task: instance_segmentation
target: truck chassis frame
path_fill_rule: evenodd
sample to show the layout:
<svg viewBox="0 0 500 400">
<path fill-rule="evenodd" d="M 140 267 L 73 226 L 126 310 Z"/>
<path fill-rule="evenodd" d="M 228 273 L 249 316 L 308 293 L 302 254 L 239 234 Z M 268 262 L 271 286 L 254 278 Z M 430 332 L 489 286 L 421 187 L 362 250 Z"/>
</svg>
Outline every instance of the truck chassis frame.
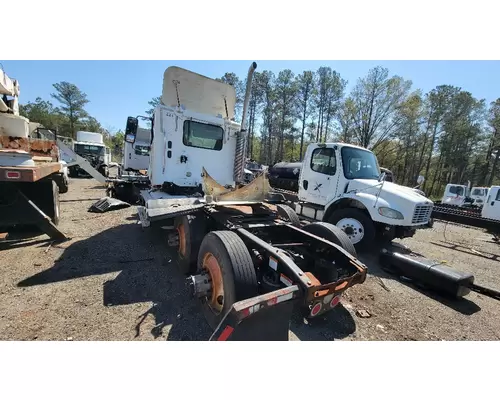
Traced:
<svg viewBox="0 0 500 400">
<path fill-rule="evenodd" d="M 156 200 L 147 207 L 138 205 L 138 214 L 143 226 L 158 225 L 169 231 L 168 244 L 177 249 L 179 263 L 186 274 L 193 295 L 201 299 L 204 305 L 209 302 L 211 290 L 216 290 L 216 285 L 203 267 L 204 260 L 209 252 L 203 254 L 203 240 L 213 233 L 228 232 L 237 235 L 251 259 L 257 282 L 257 294 L 236 301 L 259 302 L 257 297 L 269 295 L 291 287 L 296 287 L 287 300 L 299 304 L 305 317 L 313 318 L 323 314 L 336 307 L 342 294 L 348 287 L 365 282 L 367 269 L 356 257 L 355 250 L 348 245 L 342 246 L 343 231 L 329 224 L 313 223 L 302 227 L 295 213 L 289 207 L 279 204 L 272 210 L 273 204 L 258 202 L 222 202 L 208 204 L 194 198 Z M 214 330 L 228 318 L 235 318 L 235 310 L 220 314 L 217 318 L 210 314 L 210 307 L 204 307 L 205 317 Z M 189 232 L 188 220 L 193 218 L 198 220 L 194 232 Z M 272 308 L 277 314 L 285 306 Z M 289 321 L 288 317 L 283 323 L 288 331 Z M 268 340 L 283 340 L 283 329 L 279 329 L 282 339 Z M 252 209 L 250 214 L 241 208 Z M 253 326 L 246 321 L 242 326 Z M 280 319 L 276 313 L 277 325 Z M 267 313 L 258 314 L 260 318 Z M 348 237 L 343 238 L 350 244 Z M 217 249 L 211 253 L 217 254 Z"/>
</svg>

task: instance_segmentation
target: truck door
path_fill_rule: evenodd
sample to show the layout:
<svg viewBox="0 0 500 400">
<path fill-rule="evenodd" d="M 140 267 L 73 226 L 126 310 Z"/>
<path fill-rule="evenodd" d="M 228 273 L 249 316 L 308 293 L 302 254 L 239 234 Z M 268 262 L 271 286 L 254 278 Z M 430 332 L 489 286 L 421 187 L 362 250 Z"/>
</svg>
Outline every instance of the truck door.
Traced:
<svg viewBox="0 0 500 400">
<path fill-rule="evenodd" d="M 500 186 L 493 186 L 489 191 L 486 201 L 482 209 L 482 217 L 491 219 L 500 220 Z"/>
<path fill-rule="evenodd" d="M 299 199 L 301 200 L 320 205 L 325 205 L 332 197 L 335 193 L 335 187 L 338 177 L 338 164 L 336 150 L 332 147 L 317 147 L 312 149 L 307 154 L 303 164 L 299 181 Z"/>
</svg>

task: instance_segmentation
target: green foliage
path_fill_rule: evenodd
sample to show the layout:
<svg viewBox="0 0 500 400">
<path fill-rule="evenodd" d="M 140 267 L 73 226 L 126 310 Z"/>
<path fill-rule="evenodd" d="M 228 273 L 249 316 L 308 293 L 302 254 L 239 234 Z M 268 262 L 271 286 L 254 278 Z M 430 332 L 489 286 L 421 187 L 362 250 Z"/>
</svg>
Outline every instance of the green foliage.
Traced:
<svg viewBox="0 0 500 400">
<path fill-rule="evenodd" d="M 149 109 L 145 111 L 146 115 L 150 117 L 152 117 L 154 113 L 155 108 L 161 103 L 161 96 L 157 96 L 159 97 L 153 97 L 148 103 L 148 104 L 150 107 Z"/>
<path fill-rule="evenodd" d="M 85 118 L 89 117 L 84 108 L 89 101 L 86 94 L 80 90 L 77 86 L 68 82 L 64 81 L 59 83 L 53 84 L 56 92 L 51 94 L 51 97 L 58 101 L 60 104 L 59 111 L 66 119 L 69 125 L 69 134 L 73 137 L 75 137 L 78 123 L 82 121 Z"/>
<path fill-rule="evenodd" d="M 378 66 L 359 79 L 349 94 L 345 92 L 347 81 L 329 67 L 322 67 L 315 71 L 305 71 L 295 77 L 291 70 L 282 70 L 277 75 L 267 70 L 255 73 L 252 85 L 252 93 L 249 104 L 247 129 L 249 134 L 248 156 L 266 165 L 272 165 L 277 162 L 300 160 L 308 144 L 319 141 L 340 141 L 370 148 L 376 153 L 380 165 L 393 171 L 398 183 L 414 187 L 418 175 L 424 175 L 426 179 L 423 189 L 431 198 L 439 198 L 447 182 L 487 185 L 500 183 L 499 163 L 500 155 L 500 98 L 488 105 L 460 88 L 449 85 L 440 85 L 425 94 L 412 89 L 412 82 L 401 77 L 390 75 L 388 69 Z M 56 92 L 51 95 L 58 102 L 55 106 L 49 101 L 40 98 L 20 106 L 20 113 L 32 121 L 56 129 L 65 136 L 73 135 L 78 130 L 102 132 L 116 162 L 120 161 L 123 148 L 123 131 L 113 134 L 85 111 L 88 100 L 86 94 L 73 84 L 66 82 L 54 84 Z M 235 109 L 236 119 L 240 120 L 245 91 L 245 81 L 229 71 L 218 79 L 235 87 L 237 98 Z M 154 97 L 148 103 L 146 115 L 152 116 L 157 105 L 161 103 L 161 97 Z"/>
</svg>

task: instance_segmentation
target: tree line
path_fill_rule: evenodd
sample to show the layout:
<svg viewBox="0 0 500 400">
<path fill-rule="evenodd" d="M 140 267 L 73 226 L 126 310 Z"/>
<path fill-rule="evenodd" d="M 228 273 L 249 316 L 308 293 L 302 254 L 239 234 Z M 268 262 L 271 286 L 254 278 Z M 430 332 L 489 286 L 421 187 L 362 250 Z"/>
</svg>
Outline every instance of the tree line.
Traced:
<svg viewBox="0 0 500 400">
<path fill-rule="evenodd" d="M 104 128 L 99 121 L 88 113 L 85 108 L 90 101 L 86 93 L 81 90 L 74 84 L 65 81 L 53 84 L 54 92 L 49 96 L 57 102 L 55 106 L 51 101 L 37 97 L 34 102 L 28 102 L 19 106 L 19 111 L 21 115 L 29 119 L 30 121 L 39 123 L 48 129 L 52 129 L 57 130 L 58 135 L 76 139 L 76 131 L 85 131 L 102 133 L 106 145 L 110 147 L 113 158 L 118 161 L 121 159 L 123 148 L 124 134 L 121 130 L 114 132 L 109 129 Z"/>
<path fill-rule="evenodd" d="M 365 147 L 375 152 L 380 165 L 393 171 L 398 183 L 409 186 L 414 185 L 419 174 L 426 177 L 423 189 L 429 196 L 440 196 L 447 182 L 489 186 L 500 183 L 498 168 L 500 153 L 500 98 L 489 104 L 459 87 L 441 84 L 427 93 L 414 89 L 411 81 L 389 73 L 389 69 L 378 66 L 368 71 L 366 76 L 359 78 L 351 90 L 347 92 L 347 81 L 330 67 L 321 67 L 316 71 L 304 71 L 296 76 L 289 68 L 276 73 L 266 70 L 255 73 L 249 107 L 247 127 L 249 134 L 248 156 L 266 165 L 272 165 L 280 161 L 301 161 L 306 147 L 311 142 L 341 141 Z M 72 83 L 60 82 L 53 85 L 54 92 L 50 95 L 55 104 L 42 98 L 20 105 L 20 114 L 49 128 L 57 129 L 60 135 L 74 137 L 78 130 L 101 132 L 117 161 L 121 158 L 123 147 L 123 132 L 106 129 L 84 109 L 90 101 L 85 93 Z M 237 97 L 236 108 L 236 120 L 241 119 L 246 82 L 233 73 L 229 72 L 217 79 L 235 87 Z M 160 97 L 155 97 L 148 104 L 147 115 L 151 116 L 155 108 L 160 102 Z"/>
<path fill-rule="evenodd" d="M 380 165 L 393 171 L 397 182 L 404 185 L 415 186 L 418 175 L 424 175 L 426 179 L 423 189 L 430 196 L 441 196 L 446 183 L 468 183 L 489 186 L 500 183 L 498 168 L 500 153 L 500 98 L 489 104 L 459 87 L 448 85 L 439 85 L 427 93 L 414 88 L 411 81 L 390 73 L 387 68 L 378 66 L 368 71 L 367 75 L 358 79 L 350 92 L 346 91 L 347 81 L 330 67 L 321 67 L 316 71 L 304 71 L 296 76 L 289 68 L 276 73 L 266 70 L 255 73 L 249 106 L 248 121 L 249 143 L 248 156 L 266 165 L 271 165 L 280 161 L 301 161 L 307 145 L 312 142 L 340 141 L 368 148 L 376 154 Z M 237 97 L 236 110 L 237 119 L 241 119 L 241 114 L 246 82 L 233 73 L 229 72 L 218 79 L 235 87 Z M 149 104 L 153 107 L 160 101 L 157 96 Z"/>
</svg>

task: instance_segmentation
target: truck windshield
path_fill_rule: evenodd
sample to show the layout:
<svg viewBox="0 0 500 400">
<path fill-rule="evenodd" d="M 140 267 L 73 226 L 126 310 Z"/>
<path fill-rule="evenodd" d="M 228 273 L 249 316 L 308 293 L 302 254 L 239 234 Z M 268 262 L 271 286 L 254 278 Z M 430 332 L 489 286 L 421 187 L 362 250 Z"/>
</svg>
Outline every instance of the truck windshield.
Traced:
<svg viewBox="0 0 500 400">
<path fill-rule="evenodd" d="M 341 150 L 341 155 L 344 173 L 345 177 L 348 179 L 378 179 L 380 175 L 380 172 L 377 160 L 375 156 L 372 152 L 365 150 L 349 147 L 343 147 Z"/>
<path fill-rule="evenodd" d="M 105 151 L 104 146 L 99 146 L 83 144 L 75 144 L 75 152 L 79 154 L 105 155 L 104 154 Z"/>
<path fill-rule="evenodd" d="M 150 151 L 150 146 L 142 145 L 135 145 L 134 147 L 134 151 L 136 155 L 144 156 L 148 156 Z"/>
<path fill-rule="evenodd" d="M 486 193 L 484 193 L 484 189 L 479 189 L 477 188 L 473 190 L 472 195 L 478 196 L 482 196 Z"/>
<path fill-rule="evenodd" d="M 464 188 L 461 186 L 451 186 L 449 190 L 450 193 L 453 194 L 460 196 L 463 196 L 465 191 L 464 192 Z"/>
</svg>

